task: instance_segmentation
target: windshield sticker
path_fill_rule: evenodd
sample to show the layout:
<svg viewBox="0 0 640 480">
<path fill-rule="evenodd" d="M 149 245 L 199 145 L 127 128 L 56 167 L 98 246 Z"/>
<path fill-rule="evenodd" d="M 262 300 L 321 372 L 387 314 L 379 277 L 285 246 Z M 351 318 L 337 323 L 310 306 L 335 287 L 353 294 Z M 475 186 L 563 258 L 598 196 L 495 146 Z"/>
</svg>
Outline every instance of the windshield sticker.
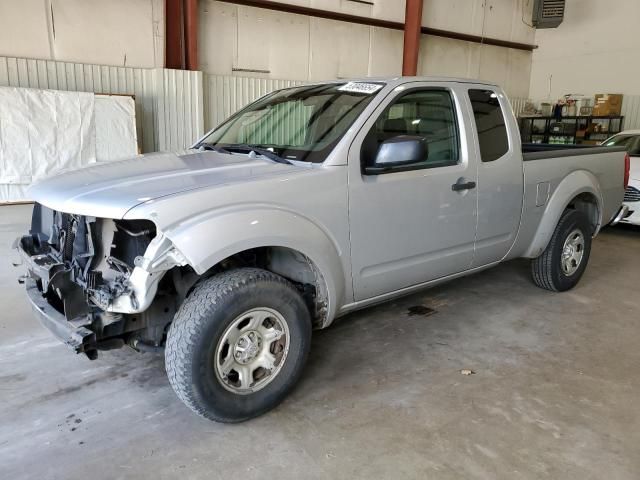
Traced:
<svg viewBox="0 0 640 480">
<path fill-rule="evenodd" d="M 375 93 L 383 87 L 383 85 L 374 83 L 356 82 L 348 82 L 348 83 L 338 88 L 339 91 L 355 93 L 370 94 Z"/>
</svg>

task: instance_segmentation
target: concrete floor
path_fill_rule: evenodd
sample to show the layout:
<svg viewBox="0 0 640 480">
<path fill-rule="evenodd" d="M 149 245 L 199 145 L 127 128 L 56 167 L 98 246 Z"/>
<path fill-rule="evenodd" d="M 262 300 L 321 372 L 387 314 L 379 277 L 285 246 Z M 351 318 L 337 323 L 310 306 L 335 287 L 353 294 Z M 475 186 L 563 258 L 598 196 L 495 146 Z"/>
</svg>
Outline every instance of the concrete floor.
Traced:
<svg viewBox="0 0 640 480">
<path fill-rule="evenodd" d="M 609 228 L 594 243 L 590 266 L 577 289 L 560 295 L 535 288 L 529 279 L 527 262 L 515 261 L 486 272 L 341 319 L 327 331 L 316 333 L 304 379 L 287 401 L 271 413 L 250 422 L 231 426 L 212 423 L 195 416 L 176 399 L 165 376 L 162 357 L 125 350 L 104 353 L 94 362 L 70 353 L 35 321 L 15 277 L 19 273 L 6 263 L 11 239 L 25 229 L 30 207 L 0 207 L 0 304 L 5 312 L 0 317 L 0 479 L 174 478 L 203 479 L 323 478 L 510 479 L 637 479 L 640 471 L 640 364 L 638 298 L 640 279 L 640 228 Z M 436 313 L 409 315 L 409 307 L 425 305 Z M 466 367 L 477 373 L 468 377 L 459 373 Z"/>
</svg>

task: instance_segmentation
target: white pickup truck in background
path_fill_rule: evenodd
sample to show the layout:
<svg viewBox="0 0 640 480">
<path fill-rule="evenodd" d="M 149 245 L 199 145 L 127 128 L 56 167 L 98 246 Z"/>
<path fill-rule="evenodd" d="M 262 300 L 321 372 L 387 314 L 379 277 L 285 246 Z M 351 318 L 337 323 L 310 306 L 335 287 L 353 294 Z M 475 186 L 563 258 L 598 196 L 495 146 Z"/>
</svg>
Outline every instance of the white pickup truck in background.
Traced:
<svg viewBox="0 0 640 480">
<path fill-rule="evenodd" d="M 178 396 L 194 411 L 212 420 L 232 422 L 252 418 L 279 404 L 300 377 L 309 349 L 312 328 L 325 328 L 340 315 L 519 257 L 531 258 L 533 282 L 555 292 L 575 287 L 587 267 L 592 239 L 605 224 L 618 222 L 627 212 L 621 205 L 629 174 L 629 159 L 622 148 L 564 148 L 521 145 L 517 122 L 504 92 L 494 84 L 459 79 L 413 77 L 312 84 L 273 92 L 246 107 L 197 142 L 191 152 L 151 154 L 116 163 L 82 169 L 45 180 L 28 192 L 36 200 L 31 231 L 16 242 L 27 266 L 26 290 L 42 323 L 77 352 L 96 358 L 98 350 L 128 345 L 139 350 L 164 348 L 169 379 Z"/>
</svg>

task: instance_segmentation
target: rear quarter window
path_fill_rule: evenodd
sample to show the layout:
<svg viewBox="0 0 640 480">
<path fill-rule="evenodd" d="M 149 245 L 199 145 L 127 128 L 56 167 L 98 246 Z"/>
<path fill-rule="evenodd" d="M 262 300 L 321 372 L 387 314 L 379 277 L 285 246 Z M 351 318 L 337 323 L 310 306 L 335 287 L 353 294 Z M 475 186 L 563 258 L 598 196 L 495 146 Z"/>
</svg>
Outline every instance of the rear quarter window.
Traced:
<svg viewBox="0 0 640 480">
<path fill-rule="evenodd" d="M 508 152 L 509 148 L 508 137 L 503 113 L 496 93 L 490 90 L 470 89 L 469 93 L 475 120 L 477 130 L 480 153 L 482 162 L 490 162 L 498 159 Z"/>
</svg>

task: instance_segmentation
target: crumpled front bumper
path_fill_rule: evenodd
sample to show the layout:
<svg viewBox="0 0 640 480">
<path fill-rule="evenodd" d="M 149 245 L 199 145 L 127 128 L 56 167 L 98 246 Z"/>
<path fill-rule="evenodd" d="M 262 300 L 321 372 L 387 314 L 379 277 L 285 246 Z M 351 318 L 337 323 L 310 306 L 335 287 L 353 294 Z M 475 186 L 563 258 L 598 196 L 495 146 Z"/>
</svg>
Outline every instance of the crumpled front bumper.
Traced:
<svg viewBox="0 0 640 480">
<path fill-rule="evenodd" d="M 71 348 L 77 353 L 84 353 L 91 359 L 97 358 L 97 345 L 95 333 L 84 327 L 75 325 L 67 320 L 65 316 L 48 303 L 47 299 L 42 294 L 38 288 L 36 281 L 31 278 L 25 278 L 25 285 L 28 298 L 39 321 L 56 337 Z"/>
<path fill-rule="evenodd" d="M 16 239 L 13 246 L 20 257 L 20 261 L 15 263 L 16 266 L 21 265 L 26 266 L 27 274 L 21 278 L 20 283 L 24 283 L 28 299 L 36 316 L 42 325 L 46 328 L 57 338 L 77 353 L 84 353 L 91 359 L 97 358 L 97 341 L 96 334 L 86 327 L 86 314 L 81 314 L 87 309 L 84 301 L 82 288 L 68 279 L 69 273 L 62 264 L 49 254 L 45 253 L 33 255 L 26 251 L 24 242 L 28 242 L 30 236 L 23 236 Z M 50 283 L 56 291 L 66 293 L 66 298 L 59 300 L 66 312 L 70 312 L 72 321 L 68 319 L 66 315 L 53 306 L 43 292 L 48 290 Z M 75 308 L 68 307 L 69 300 L 76 304 Z"/>
</svg>

